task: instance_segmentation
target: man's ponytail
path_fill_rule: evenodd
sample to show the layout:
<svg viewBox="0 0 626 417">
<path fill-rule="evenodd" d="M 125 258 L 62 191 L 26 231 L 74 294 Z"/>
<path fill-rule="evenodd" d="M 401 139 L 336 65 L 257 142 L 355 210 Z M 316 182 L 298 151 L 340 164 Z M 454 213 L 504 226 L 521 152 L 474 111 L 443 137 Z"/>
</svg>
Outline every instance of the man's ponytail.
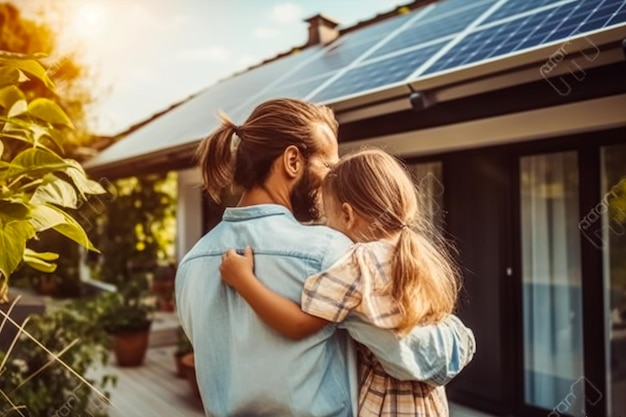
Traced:
<svg viewBox="0 0 626 417">
<path fill-rule="evenodd" d="M 196 153 L 196 157 L 202 172 L 204 186 L 211 200 L 217 204 L 221 204 L 223 190 L 233 184 L 236 162 L 236 147 L 233 147 L 233 137 L 238 129 L 231 119 L 223 113 L 220 113 L 220 126 L 201 142 Z"/>
</svg>

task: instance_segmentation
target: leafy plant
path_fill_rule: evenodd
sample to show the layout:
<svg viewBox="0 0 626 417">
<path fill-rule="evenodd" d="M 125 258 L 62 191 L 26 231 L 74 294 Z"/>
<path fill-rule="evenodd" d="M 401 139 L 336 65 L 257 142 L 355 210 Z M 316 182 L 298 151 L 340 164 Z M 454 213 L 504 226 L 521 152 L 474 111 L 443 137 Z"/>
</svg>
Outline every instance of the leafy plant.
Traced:
<svg viewBox="0 0 626 417">
<path fill-rule="evenodd" d="M 73 416 L 93 415 L 94 405 L 106 402 L 92 387 L 108 397 L 107 388 L 115 385 L 117 379 L 113 375 L 103 374 L 96 378 L 88 378 L 81 380 L 97 363 L 104 365 L 108 362 L 110 339 L 100 326 L 96 325 L 98 317 L 97 303 L 90 301 L 73 301 L 41 316 L 33 315 L 25 326 L 25 330 L 37 340 L 41 346 L 23 334 L 8 355 L 0 350 L 0 363 L 6 363 L 0 382 L 0 390 L 8 395 L 12 402 L 23 416 L 50 416 L 54 415 Z M 3 400 L 0 404 L 0 415 L 21 415 L 16 411 L 11 412 L 12 406 Z M 54 359 L 43 347 L 58 356 L 58 360 Z M 107 415 L 102 412 L 97 415 Z"/>
<path fill-rule="evenodd" d="M 99 314 L 99 322 L 105 331 L 113 335 L 147 330 L 150 326 L 151 322 L 151 314 L 155 309 L 147 300 L 145 293 L 145 289 L 137 287 L 132 287 L 131 289 L 127 288 L 124 292 L 107 293 L 103 294 L 96 300 L 97 310 Z M 143 278 L 135 276 L 133 282 L 141 282 Z"/>
<path fill-rule="evenodd" d="M 69 210 L 74 209 L 89 195 L 105 193 L 104 189 L 96 182 L 88 179 L 81 165 L 74 160 L 63 158 L 64 129 L 72 128 L 72 124 L 63 110 L 52 100 L 45 98 L 35 98 L 29 101 L 20 87 L 22 83 L 35 79 L 49 89 L 54 90 L 54 84 L 35 57 L 0 52 L 0 248 L 0 302 L 7 300 L 8 279 L 22 261 L 41 272 L 54 272 L 58 257 L 56 253 L 35 251 L 26 247 L 26 243 L 43 231 L 51 229 L 91 250 L 96 251 L 82 226 L 69 214 Z"/>
<path fill-rule="evenodd" d="M 121 289 L 127 285 L 133 270 L 156 271 L 159 263 L 172 263 L 174 255 L 175 213 L 175 196 L 176 178 L 174 174 L 124 178 L 114 181 L 111 186 L 116 189 L 116 197 L 106 205 L 97 223 L 97 227 L 90 230 L 90 237 L 102 253 L 92 265 L 98 277 L 102 280 L 115 285 Z"/>
</svg>

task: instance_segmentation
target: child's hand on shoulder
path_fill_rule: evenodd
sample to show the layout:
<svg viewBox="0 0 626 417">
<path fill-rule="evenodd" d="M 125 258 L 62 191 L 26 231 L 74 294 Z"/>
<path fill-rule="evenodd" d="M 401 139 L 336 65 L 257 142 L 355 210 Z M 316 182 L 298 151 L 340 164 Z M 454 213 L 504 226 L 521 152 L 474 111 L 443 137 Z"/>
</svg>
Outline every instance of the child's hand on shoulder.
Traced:
<svg viewBox="0 0 626 417">
<path fill-rule="evenodd" d="M 231 249 L 222 256 L 222 261 L 220 267 L 220 272 L 222 280 L 229 285 L 237 289 L 242 285 L 246 285 L 246 280 L 255 279 L 253 272 L 254 262 L 253 251 L 249 246 L 245 248 L 244 255 L 240 255 L 233 249 Z"/>
</svg>

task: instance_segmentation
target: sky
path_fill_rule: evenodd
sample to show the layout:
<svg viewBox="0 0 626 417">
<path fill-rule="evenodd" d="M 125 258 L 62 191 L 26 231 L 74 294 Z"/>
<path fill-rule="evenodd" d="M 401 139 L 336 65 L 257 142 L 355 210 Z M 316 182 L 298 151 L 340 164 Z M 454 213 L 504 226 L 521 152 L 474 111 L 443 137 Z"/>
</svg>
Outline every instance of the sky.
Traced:
<svg viewBox="0 0 626 417">
<path fill-rule="evenodd" d="M 79 49 L 82 61 L 92 68 L 94 84 L 98 93 L 97 102 L 90 110 L 89 127 L 96 134 L 109 135 L 117 133 L 232 74 L 270 57 L 305 43 L 307 38 L 307 24 L 302 19 L 321 13 L 333 18 L 344 27 L 411 2 L 407 0 L 163 0 L 54 0 L 62 3 L 62 12 L 68 24 L 64 25 L 60 41 L 63 50 Z M 31 0 L 33 4 L 48 0 Z"/>
</svg>

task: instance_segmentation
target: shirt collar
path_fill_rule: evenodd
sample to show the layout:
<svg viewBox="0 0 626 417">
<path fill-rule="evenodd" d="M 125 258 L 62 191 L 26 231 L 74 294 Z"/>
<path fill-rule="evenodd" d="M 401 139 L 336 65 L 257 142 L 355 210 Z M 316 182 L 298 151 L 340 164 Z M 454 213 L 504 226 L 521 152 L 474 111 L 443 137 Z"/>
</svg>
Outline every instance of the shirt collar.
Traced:
<svg viewBox="0 0 626 417">
<path fill-rule="evenodd" d="M 292 213 L 284 206 L 276 204 L 260 204 L 258 205 L 240 207 L 229 207 L 225 209 L 223 216 L 223 221 L 240 221 L 276 215 L 285 215 L 294 220 L 296 220 Z"/>
</svg>

